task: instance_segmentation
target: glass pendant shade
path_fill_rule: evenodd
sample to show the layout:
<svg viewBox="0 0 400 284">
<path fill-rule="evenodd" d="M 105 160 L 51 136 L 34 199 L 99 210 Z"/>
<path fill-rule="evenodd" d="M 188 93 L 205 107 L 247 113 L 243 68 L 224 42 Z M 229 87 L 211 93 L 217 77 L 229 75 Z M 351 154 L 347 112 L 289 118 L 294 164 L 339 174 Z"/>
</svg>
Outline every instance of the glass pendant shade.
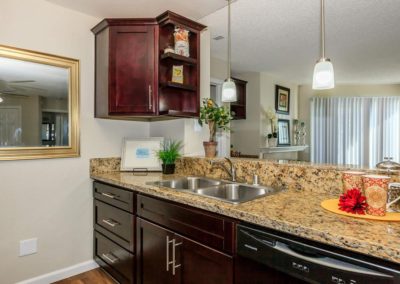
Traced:
<svg viewBox="0 0 400 284">
<path fill-rule="evenodd" d="M 334 80 L 334 72 L 332 63 L 327 59 L 323 59 L 325 60 L 321 60 L 315 65 L 313 79 L 313 83 L 312 88 L 318 90 L 332 89 L 335 85 Z"/>
<path fill-rule="evenodd" d="M 236 102 L 237 100 L 237 95 L 235 82 L 229 78 L 223 83 L 222 88 L 222 92 L 221 101 L 224 102 Z"/>
</svg>

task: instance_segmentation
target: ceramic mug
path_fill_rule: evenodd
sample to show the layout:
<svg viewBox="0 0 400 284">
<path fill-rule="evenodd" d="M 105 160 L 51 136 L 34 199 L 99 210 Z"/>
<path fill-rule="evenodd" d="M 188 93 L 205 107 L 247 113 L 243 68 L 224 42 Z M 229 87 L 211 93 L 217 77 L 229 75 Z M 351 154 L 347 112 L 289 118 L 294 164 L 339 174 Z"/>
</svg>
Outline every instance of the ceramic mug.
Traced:
<svg viewBox="0 0 400 284">
<path fill-rule="evenodd" d="M 388 193 L 388 188 L 390 177 L 381 175 L 364 175 L 362 178 L 363 181 L 364 193 L 366 197 L 366 201 L 368 205 L 367 208 L 366 213 L 370 215 L 377 216 L 384 216 L 386 213 L 386 209 Z"/>
<path fill-rule="evenodd" d="M 359 190 L 362 191 L 363 187 L 363 183 L 362 176 L 365 175 L 365 172 L 357 171 L 344 171 L 343 173 L 342 171 L 343 191 L 344 195 L 348 190 L 355 188 L 361 189 Z"/>
<path fill-rule="evenodd" d="M 388 198 L 386 207 L 386 211 L 389 212 L 400 212 L 400 183 L 389 183 Z"/>
</svg>

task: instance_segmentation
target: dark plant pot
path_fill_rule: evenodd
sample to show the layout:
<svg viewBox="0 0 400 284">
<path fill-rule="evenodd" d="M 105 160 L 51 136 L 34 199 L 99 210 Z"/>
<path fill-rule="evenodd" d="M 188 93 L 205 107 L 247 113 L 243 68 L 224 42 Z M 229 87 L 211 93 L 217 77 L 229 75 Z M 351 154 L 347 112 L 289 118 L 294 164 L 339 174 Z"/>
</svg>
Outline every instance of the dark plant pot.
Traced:
<svg viewBox="0 0 400 284">
<path fill-rule="evenodd" d="M 174 174 L 175 170 L 175 164 L 162 164 L 162 173 L 165 174 Z"/>
</svg>

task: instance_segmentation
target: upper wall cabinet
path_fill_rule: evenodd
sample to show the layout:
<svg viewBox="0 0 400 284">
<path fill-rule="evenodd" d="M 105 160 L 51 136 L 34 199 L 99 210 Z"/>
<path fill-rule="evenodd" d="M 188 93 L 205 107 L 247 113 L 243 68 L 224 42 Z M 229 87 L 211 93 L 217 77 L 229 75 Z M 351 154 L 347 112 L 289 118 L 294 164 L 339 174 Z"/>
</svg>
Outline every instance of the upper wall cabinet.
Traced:
<svg viewBox="0 0 400 284">
<path fill-rule="evenodd" d="M 167 11 L 155 19 L 105 19 L 92 29 L 95 36 L 96 63 L 95 88 L 95 116 L 99 118 L 122 119 L 145 119 L 150 120 L 168 118 L 172 116 L 185 117 L 194 117 L 199 115 L 200 95 L 200 32 L 206 27 L 172 12 Z M 189 47 L 185 55 L 181 55 L 174 52 L 176 33 L 179 28 L 184 32 L 188 31 L 188 38 Z"/>
<path fill-rule="evenodd" d="M 237 94 L 237 101 L 230 104 L 231 109 L 231 113 L 234 120 L 237 120 L 246 119 L 246 89 L 247 81 L 241 80 L 236 78 L 232 78 L 234 81 L 236 86 Z"/>
</svg>

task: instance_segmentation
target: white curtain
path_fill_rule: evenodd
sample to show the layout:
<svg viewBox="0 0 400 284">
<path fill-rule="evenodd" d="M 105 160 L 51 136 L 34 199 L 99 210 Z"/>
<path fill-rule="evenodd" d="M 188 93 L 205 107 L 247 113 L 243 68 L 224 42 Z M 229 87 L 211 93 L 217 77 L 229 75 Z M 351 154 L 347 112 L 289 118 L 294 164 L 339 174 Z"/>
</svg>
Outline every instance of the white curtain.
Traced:
<svg viewBox="0 0 400 284">
<path fill-rule="evenodd" d="M 400 158 L 400 97 L 332 97 L 322 98 L 316 97 L 311 99 L 311 162 L 324 163 L 358 165 L 373 167 L 385 157 L 392 157 L 399 162 Z"/>
</svg>

